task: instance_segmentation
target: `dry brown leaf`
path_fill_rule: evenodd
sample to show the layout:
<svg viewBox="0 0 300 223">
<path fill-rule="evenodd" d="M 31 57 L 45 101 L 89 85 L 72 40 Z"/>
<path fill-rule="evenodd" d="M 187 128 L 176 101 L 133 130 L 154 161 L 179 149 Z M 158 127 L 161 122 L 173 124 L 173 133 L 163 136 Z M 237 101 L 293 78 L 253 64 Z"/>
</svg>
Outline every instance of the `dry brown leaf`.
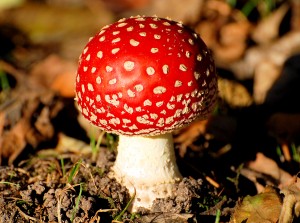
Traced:
<svg viewBox="0 0 300 223">
<path fill-rule="evenodd" d="M 226 24 L 225 25 L 221 27 L 219 35 L 220 37 L 219 42 L 215 45 L 213 49 L 215 57 L 215 60 L 220 62 L 221 63 L 227 63 L 235 61 L 241 58 L 245 52 L 247 45 L 247 40 L 251 27 L 250 23 L 246 20 L 240 20 L 242 21 L 233 22 Z"/>
<path fill-rule="evenodd" d="M 201 18 L 200 22 L 196 25 L 195 30 L 199 34 L 206 44 L 210 49 L 214 49 L 215 46 L 219 38 L 219 32 L 222 26 L 227 23 L 228 20 L 232 11 L 229 5 L 223 1 L 209 0 L 211 1 L 205 1 L 205 4 L 203 4 Z"/>
<path fill-rule="evenodd" d="M 267 157 L 263 154 L 261 153 L 257 153 L 255 161 L 252 161 L 248 163 L 247 167 L 259 173 L 260 173 L 271 176 L 274 179 L 278 181 L 278 185 L 275 186 L 283 187 L 285 185 L 289 185 L 291 181 L 293 178 L 289 173 L 285 171 L 280 168 L 279 167 L 275 161 Z"/>
<path fill-rule="evenodd" d="M 210 49 L 214 52 L 214 57 L 217 63 L 224 64 L 235 61 L 241 58 L 245 51 L 247 46 L 247 41 L 252 25 L 245 17 L 241 16 L 241 13 L 232 9 L 225 1 L 218 1 L 212 0 L 210 1 L 206 1 L 203 8 L 202 16 L 201 20 L 198 24 L 195 29 L 205 41 Z"/>
<path fill-rule="evenodd" d="M 206 129 L 206 126 L 208 122 L 208 120 L 203 120 L 199 121 L 196 121 L 194 122 L 189 126 L 181 130 L 178 135 L 174 137 L 174 142 L 179 144 L 179 155 L 183 158 L 187 150 L 188 146 L 190 146 L 199 136 L 204 134 Z"/>
<path fill-rule="evenodd" d="M 254 73 L 255 69 L 261 61 L 267 60 L 273 63 L 278 67 L 282 67 L 287 58 L 296 53 L 300 51 L 300 32 L 289 32 L 281 38 L 275 41 L 269 45 L 256 46 L 248 49 L 245 54 L 244 58 L 238 61 L 228 65 L 227 68 L 231 70 L 235 74 L 236 78 L 240 80 L 249 79 L 253 78 Z"/>
<path fill-rule="evenodd" d="M 231 106 L 234 107 L 240 107 L 249 106 L 253 101 L 252 97 L 244 86 L 235 81 L 230 80 L 221 78 L 219 78 L 218 81 L 219 96 Z"/>
<path fill-rule="evenodd" d="M 262 222 L 287 223 L 292 223 L 295 216 L 300 217 L 300 182 L 299 178 L 295 177 L 293 183 L 285 187 L 280 191 L 280 194 L 273 188 L 268 185 L 263 192 L 259 194 L 252 197 L 248 196 L 243 199 L 242 203 L 237 205 L 234 213 L 231 218 L 231 223 L 240 223 L 246 221 L 250 223 Z M 285 195 L 282 200 L 281 194 Z"/>
<path fill-rule="evenodd" d="M 80 155 L 86 155 L 91 154 L 92 150 L 90 145 L 82 141 L 65 135 L 66 134 L 60 133 L 58 135 L 58 142 L 55 148 L 51 149 L 45 149 L 38 152 L 39 155 L 45 156 L 62 154 L 66 154 L 71 153 Z"/>
<path fill-rule="evenodd" d="M 244 45 L 247 39 L 252 26 L 251 25 L 247 20 L 243 20 L 239 21 L 228 23 L 221 27 L 220 34 L 220 44 L 223 45 L 229 46 L 230 45 Z"/>
<path fill-rule="evenodd" d="M 251 35 L 253 40 L 260 44 L 265 44 L 270 42 L 277 38 L 279 34 L 279 27 L 282 20 L 289 8 L 289 4 L 282 4 L 277 10 L 273 12 L 267 17 L 263 19 L 257 24 L 253 30 L 252 35 Z"/>
<path fill-rule="evenodd" d="M 236 62 L 229 64 L 226 68 L 232 71 L 237 79 L 241 80 L 250 79 L 254 79 L 254 101 L 259 104 L 264 102 L 265 97 L 270 88 L 274 83 L 281 73 L 281 71 L 285 61 L 291 56 L 295 54 L 300 52 L 300 32 L 291 32 L 274 42 L 269 45 L 258 46 L 250 48 L 246 51 L 244 58 Z"/>
<path fill-rule="evenodd" d="M 159 17 L 169 17 L 174 20 L 183 22 L 185 24 L 195 24 L 198 20 L 200 16 L 203 6 L 204 0 L 150 0 L 148 6 L 141 9 L 134 10 L 130 10 L 119 15 L 123 17 L 128 17 L 134 15 L 142 15 L 151 16 L 156 15 Z"/>
<path fill-rule="evenodd" d="M 281 208 L 281 198 L 277 191 L 271 187 L 267 187 L 264 192 L 254 196 L 249 196 L 245 197 L 241 203 L 237 205 L 234 213 L 231 218 L 230 223 L 240 223 L 244 222 L 251 223 L 276 223 L 278 220 Z"/>
<path fill-rule="evenodd" d="M 291 8 L 292 12 L 291 25 L 292 30 L 296 31 L 300 31 L 300 1 L 298 0 L 291 0 Z"/>
<path fill-rule="evenodd" d="M 23 118 L 9 131 L 4 132 L 2 136 L 2 143 L 0 146 L 0 150 L 1 157 L 8 158 L 8 163 L 11 165 L 13 162 L 23 150 L 25 147 L 27 143 L 25 137 L 26 134 L 29 129 L 30 128 L 28 123 L 25 118 Z"/>
<path fill-rule="evenodd" d="M 215 45 L 217 41 L 217 34 L 218 32 L 217 27 L 216 27 L 214 22 L 213 21 L 205 20 L 203 21 L 202 21 L 196 26 L 195 30 L 201 37 L 208 47 L 212 49 Z"/>
<path fill-rule="evenodd" d="M 282 68 L 270 60 L 266 59 L 267 60 L 263 60 L 259 63 L 257 65 L 255 68 L 254 77 L 253 94 L 253 98 L 256 103 L 257 104 L 261 104 L 265 101 L 266 95 L 280 75 Z"/>
<path fill-rule="evenodd" d="M 236 61 L 242 57 L 246 49 L 246 44 L 244 43 L 239 43 L 241 44 L 236 44 L 227 46 L 219 45 L 221 44 L 216 44 L 213 50 L 215 58 L 215 61 L 220 64 L 229 63 Z"/>
<path fill-rule="evenodd" d="M 75 93 L 74 92 L 74 86 L 76 74 L 77 67 L 76 63 L 66 60 L 62 58 L 57 55 L 51 55 L 39 63 L 35 64 L 31 71 L 31 76 L 37 80 L 40 84 L 57 92 L 61 95 L 67 97 L 74 97 Z"/>
<path fill-rule="evenodd" d="M 74 85 L 75 81 L 75 73 L 73 73 L 70 71 L 65 71 L 56 76 L 56 77 L 53 81 L 50 86 L 50 88 L 56 92 L 58 92 L 61 96 L 71 98 L 73 98 L 75 95 Z"/>
<path fill-rule="evenodd" d="M 32 78 L 25 74 L 20 72 L 4 62 L 0 62 L 3 69 L 11 74 L 16 79 L 17 83 L 15 87 L 11 89 L 10 98 L 7 98 L 7 102 L 2 105 L 2 112 L 5 119 L 4 122 L 5 128 L 2 134 L 1 156 L 8 160 L 9 164 L 12 164 L 13 162 L 26 146 L 28 144 L 35 148 L 40 142 L 49 140 L 54 134 L 54 130 L 51 121 L 56 116 L 63 106 L 62 102 L 55 97 L 53 92 L 43 87 Z"/>
<path fill-rule="evenodd" d="M 281 190 L 281 193 L 284 194 L 284 198 L 282 207 L 279 220 L 279 223 L 292 223 L 294 216 L 294 215 L 298 217 L 300 216 L 300 179 L 297 177 L 295 181 L 290 185 Z"/>
<path fill-rule="evenodd" d="M 206 1 L 204 10 L 208 10 L 216 12 L 221 15 L 225 17 L 228 17 L 232 11 L 231 7 L 230 6 L 226 1 L 214 0 L 208 0 L 210 1 Z"/>
<path fill-rule="evenodd" d="M 264 179 L 265 176 L 262 176 L 264 175 L 253 170 L 247 168 L 243 168 L 240 170 L 240 174 L 245 177 L 253 183 L 256 189 L 257 193 L 260 193 L 264 191 L 265 190 L 265 186 L 261 184 L 262 183 L 257 180 L 259 179 L 263 179 L 267 182 L 265 183 L 268 184 L 272 185 L 273 182 L 267 180 L 270 180 L 268 179 Z"/>
</svg>

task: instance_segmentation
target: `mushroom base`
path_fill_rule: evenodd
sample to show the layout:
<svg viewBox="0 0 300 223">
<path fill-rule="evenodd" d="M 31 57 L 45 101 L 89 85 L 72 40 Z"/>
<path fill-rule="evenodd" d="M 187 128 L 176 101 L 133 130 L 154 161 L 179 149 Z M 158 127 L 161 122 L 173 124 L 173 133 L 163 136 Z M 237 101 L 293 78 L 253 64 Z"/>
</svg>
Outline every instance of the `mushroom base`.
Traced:
<svg viewBox="0 0 300 223">
<path fill-rule="evenodd" d="M 182 179 L 182 177 L 178 169 L 175 156 L 173 138 L 172 134 L 168 133 L 163 135 L 146 137 L 140 136 L 119 136 L 118 154 L 111 172 L 111 177 L 115 177 L 117 181 L 128 189 L 131 196 L 135 196 L 130 208 L 131 212 L 135 212 L 140 207 L 150 209 L 154 200 L 157 198 L 165 198 L 173 194 L 174 184 Z"/>
</svg>

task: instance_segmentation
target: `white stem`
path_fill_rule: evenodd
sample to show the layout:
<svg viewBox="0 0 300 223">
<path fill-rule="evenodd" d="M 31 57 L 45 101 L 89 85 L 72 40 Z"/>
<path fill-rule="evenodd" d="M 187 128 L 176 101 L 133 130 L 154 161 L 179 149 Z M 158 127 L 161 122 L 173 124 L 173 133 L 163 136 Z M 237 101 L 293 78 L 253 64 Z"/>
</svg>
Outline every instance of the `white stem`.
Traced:
<svg viewBox="0 0 300 223">
<path fill-rule="evenodd" d="M 135 193 L 135 197 L 131 207 L 132 212 L 136 211 L 138 207 L 142 207 L 150 209 L 153 201 L 157 198 L 164 198 L 172 195 L 174 187 L 174 183 L 180 181 L 182 178 L 177 166 L 174 151 L 173 139 L 172 134 L 168 133 L 163 135 L 147 137 L 137 136 L 119 136 L 118 154 L 114 165 L 112 169 L 112 176 L 116 178 L 118 182 L 125 186 L 129 191 L 132 197 Z"/>
</svg>

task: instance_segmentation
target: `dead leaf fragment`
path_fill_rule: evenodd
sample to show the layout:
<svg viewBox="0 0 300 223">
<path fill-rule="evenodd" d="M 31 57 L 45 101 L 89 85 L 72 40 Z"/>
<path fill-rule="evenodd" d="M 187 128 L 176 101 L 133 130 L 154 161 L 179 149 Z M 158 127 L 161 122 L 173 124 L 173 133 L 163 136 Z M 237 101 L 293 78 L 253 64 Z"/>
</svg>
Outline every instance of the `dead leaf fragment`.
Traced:
<svg viewBox="0 0 300 223">
<path fill-rule="evenodd" d="M 216 45 L 214 49 L 216 60 L 221 61 L 224 63 L 231 62 L 235 61 L 241 58 L 245 52 L 247 45 L 247 43 L 246 43 L 251 27 L 250 23 L 246 20 L 241 20 L 243 21 L 238 21 L 229 23 L 221 27 L 220 34 L 220 40 L 218 45 Z"/>
<path fill-rule="evenodd" d="M 281 190 L 281 193 L 284 194 L 284 198 L 282 207 L 279 220 L 279 223 L 292 223 L 293 221 L 294 215 L 298 217 L 300 216 L 300 179 L 297 177 L 295 182 L 292 184 Z"/>
<path fill-rule="evenodd" d="M 281 198 L 279 194 L 274 188 L 268 187 L 263 193 L 253 196 L 248 196 L 244 198 L 242 202 L 238 204 L 232 217 L 230 221 L 232 223 L 241 223 L 245 222 L 250 223 L 275 223 L 278 221 L 282 203 Z"/>
<path fill-rule="evenodd" d="M 260 173 L 271 176 L 274 179 L 278 181 L 278 185 L 275 186 L 283 187 L 282 186 L 290 184 L 290 183 L 293 178 L 289 173 L 279 168 L 279 167 L 275 161 L 267 157 L 261 153 L 257 153 L 255 161 L 253 161 L 249 162 L 247 166 L 251 169 L 259 173 Z"/>
<path fill-rule="evenodd" d="M 253 100 L 251 96 L 247 90 L 244 86 L 235 81 L 230 80 L 222 78 L 218 78 L 218 82 L 219 96 L 229 104 L 230 106 L 235 107 L 239 107 L 248 106 L 252 104 Z"/>
<path fill-rule="evenodd" d="M 40 84 L 57 92 L 61 95 L 65 97 L 74 97 L 75 95 L 74 86 L 76 74 L 76 63 L 64 59 L 57 55 L 51 55 L 42 61 L 34 65 L 32 69 L 31 74 Z"/>
<path fill-rule="evenodd" d="M 287 58 L 296 53 L 300 51 L 300 32 L 289 32 L 281 38 L 275 41 L 268 45 L 264 45 L 248 48 L 246 52 L 244 57 L 240 60 L 233 63 L 229 65 L 230 70 L 236 75 L 237 79 L 242 80 L 246 79 L 253 78 L 254 73 L 255 69 L 260 62 L 265 60 L 269 60 L 276 65 L 280 67 L 283 65 Z"/>
<path fill-rule="evenodd" d="M 187 149 L 199 136 L 204 134 L 206 129 L 206 126 L 208 122 L 208 120 L 200 120 L 202 121 L 198 121 L 194 122 L 189 126 L 183 129 L 179 133 L 174 139 L 174 142 L 180 144 L 179 147 L 179 153 L 181 157 L 184 157 L 185 153 L 186 153 Z"/>
<path fill-rule="evenodd" d="M 270 60 L 266 59 L 257 64 L 256 68 L 255 66 L 254 79 L 253 96 L 254 100 L 257 104 L 261 104 L 265 101 L 266 95 L 280 75 L 281 71 L 281 66 L 279 66 L 274 63 Z"/>
<path fill-rule="evenodd" d="M 292 14 L 291 25 L 292 30 L 298 30 L 299 32 L 300 28 L 300 1 L 298 0 L 291 0 L 292 7 L 291 5 Z"/>
<path fill-rule="evenodd" d="M 267 17 L 262 19 L 255 28 L 252 33 L 252 39 L 258 43 L 261 44 L 265 44 L 270 42 L 277 38 L 279 34 L 279 27 L 282 20 L 289 8 L 289 4 L 282 4 L 277 10 L 273 12 Z"/>
<path fill-rule="evenodd" d="M 91 146 L 88 144 L 87 144 L 80 140 L 67 136 L 62 133 L 60 133 L 58 143 L 55 149 L 59 154 L 70 153 L 70 152 L 72 153 L 86 155 L 91 153 L 92 151 Z"/>
<path fill-rule="evenodd" d="M 125 12 L 120 15 L 122 17 L 128 17 L 134 15 L 142 15 L 151 16 L 156 15 L 164 18 L 168 17 L 176 21 L 180 21 L 186 24 L 195 24 L 199 18 L 202 10 L 203 5 L 205 1 L 203 0 L 169 0 L 165 1 L 159 0 L 150 0 L 148 5 L 145 6 L 145 7 L 134 10 L 130 10 Z"/>
<path fill-rule="evenodd" d="M 9 131 L 5 131 L 1 137 L 2 138 L 0 147 L 0 151 L 1 157 L 9 158 L 8 161 L 9 164 L 12 164 L 13 162 L 23 150 L 25 147 L 27 143 L 25 138 L 26 132 L 30 129 L 29 124 L 25 118 L 23 118 Z"/>
</svg>

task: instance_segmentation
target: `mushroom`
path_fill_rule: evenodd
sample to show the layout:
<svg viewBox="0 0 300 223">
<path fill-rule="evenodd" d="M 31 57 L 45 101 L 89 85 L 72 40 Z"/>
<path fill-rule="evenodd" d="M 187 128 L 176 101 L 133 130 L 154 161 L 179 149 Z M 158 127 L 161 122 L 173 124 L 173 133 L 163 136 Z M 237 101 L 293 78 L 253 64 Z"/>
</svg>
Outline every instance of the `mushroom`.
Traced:
<svg viewBox="0 0 300 223">
<path fill-rule="evenodd" d="M 105 27 L 89 41 L 80 57 L 76 83 L 76 98 L 79 109 L 87 120 L 101 129 L 119 135 L 118 150 L 116 160 L 111 170 L 110 176 L 126 187 L 134 198 L 130 208 L 133 213 L 140 207 L 150 209 L 155 198 L 165 198 L 174 194 L 174 187 L 182 178 L 176 163 L 173 141 L 172 132 L 189 124 L 196 119 L 205 119 L 211 112 L 217 99 L 217 79 L 212 55 L 199 35 L 181 23 L 162 18 L 137 16 L 124 19 Z"/>
</svg>

